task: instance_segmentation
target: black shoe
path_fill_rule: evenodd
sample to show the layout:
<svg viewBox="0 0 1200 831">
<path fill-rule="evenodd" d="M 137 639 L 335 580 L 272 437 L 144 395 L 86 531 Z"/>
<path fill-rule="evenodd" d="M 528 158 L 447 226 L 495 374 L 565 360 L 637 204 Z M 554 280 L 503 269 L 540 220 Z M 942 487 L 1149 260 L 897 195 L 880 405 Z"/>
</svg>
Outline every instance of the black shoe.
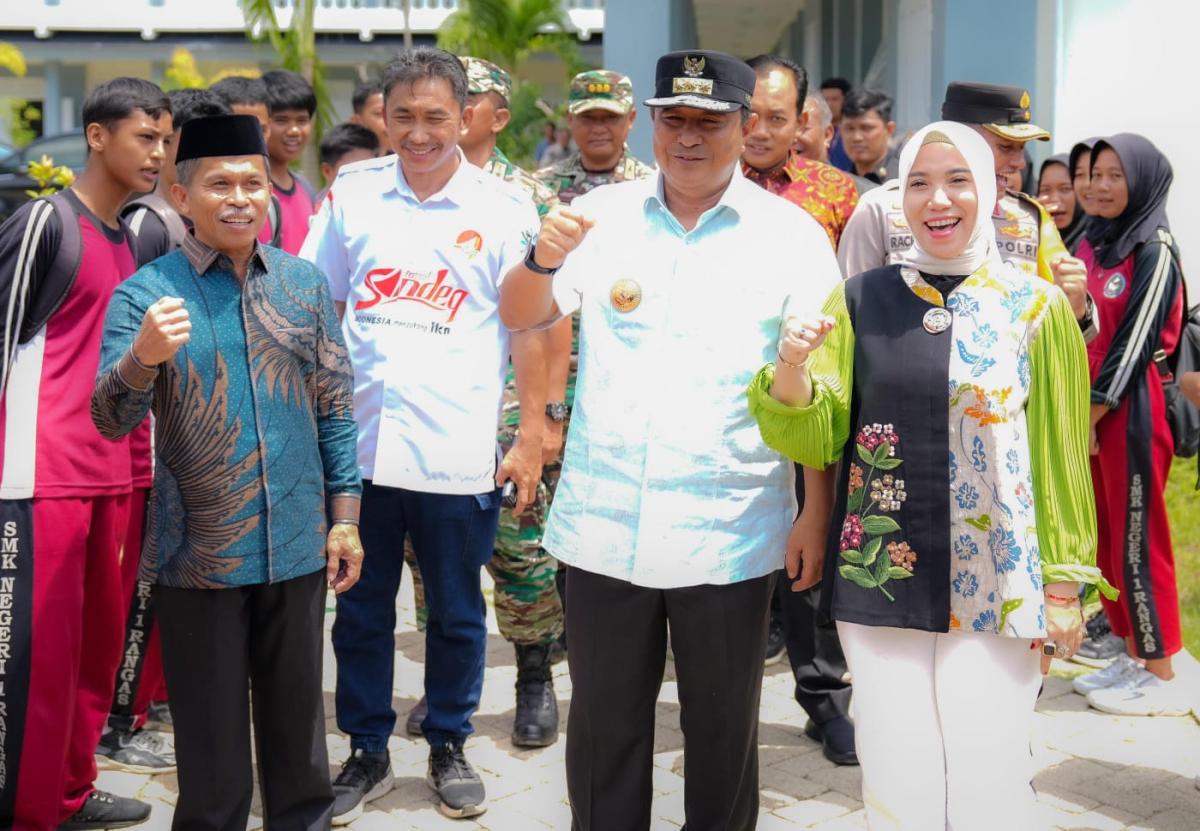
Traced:
<svg viewBox="0 0 1200 831">
<path fill-rule="evenodd" d="M 332 824 L 338 826 L 349 824 L 362 815 L 364 804 L 387 794 L 393 787 L 393 776 L 387 752 L 369 753 L 356 748 L 343 765 L 341 771 L 332 784 L 334 799 Z"/>
<path fill-rule="evenodd" d="M 1101 612 L 1088 621 L 1085 628 L 1085 637 L 1080 647 L 1072 657 L 1072 661 L 1084 665 L 1102 668 L 1107 666 L 1118 656 L 1126 652 L 1126 646 L 1123 639 L 1113 634 L 1106 614 Z"/>
<path fill-rule="evenodd" d="M 437 793 L 440 799 L 439 809 L 443 815 L 455 819 L 477 816 L 485 812 L 485 790 L 481 779 L 466 759 L 461 743 L 449 743 L 443 746 L 431 746 L 427 778 L 428 783 Z"/>
<path fill-rule="evenodd" d="M 804 732 L 806 736 L 822 744 L 824 756 L 836 765 L 859 765 L 856 753 L 854 737 L 854 724 L 846 717 L 837 717 L 820 725 L 810 719 L 805 725 Z"/>
<path fill-rule="evenodd" d="M 176 760 L 174 754 L 154 731 L 144 730 L 133 731 L 121 729 L 109 729 L 101 738 L 95 751 L 98 767 L 142 774 L 155 774 L 170 773 L 176 771 Z"/>
<path fill-rule="evenodd" d="M 148 708 L 147 717 L 147 722 L 152 723 L 161 727 L 173 727 L 173 717 L 168 702 L 164 702 L 151 703 Z"/>
<path fill-rule="evenodd" d="M 767 642 L 764 660 L 764 665 L 769 666 L 779 662 L 784 656 L 786 652 L 786 643 L 782 623 L 772 615 L 769 625 Z"/>
<path fill-rule="evenodd" d="M 149 804 L 133 799 L 119 796 L 99 790 L 94 790 L 79 810 L 69 819 L 59 826 L 60 831 L 82 831 L 82 829 L 109 829 L 135 826 L 147 820 L 151 811 Z"/>
<path fill-rule="evenodd" d="M 428 712 L 428 705 L 426 697 L 423 695 L 419 701 L 408 714 L 405 724 L 406 733 L 410 736 L 419 737 L 423 736 L 422 724 Z"/>
<path fill-rule="evenodd" d="M 567 655 L 566 639 L 565 633 L 552 643 L 550 647 L 550 659 L 552 664 L 557 664 L 566 659 Z"/>
<path fill-rule="evenodd" d="M 514 745 L 521 747 L 547 747 L 558 739 L 559 714 L 550 669 L 550 645 L 516 645 L 518 673 L 516 684 L 516 709 L 511 739 Z"/>
</svg>

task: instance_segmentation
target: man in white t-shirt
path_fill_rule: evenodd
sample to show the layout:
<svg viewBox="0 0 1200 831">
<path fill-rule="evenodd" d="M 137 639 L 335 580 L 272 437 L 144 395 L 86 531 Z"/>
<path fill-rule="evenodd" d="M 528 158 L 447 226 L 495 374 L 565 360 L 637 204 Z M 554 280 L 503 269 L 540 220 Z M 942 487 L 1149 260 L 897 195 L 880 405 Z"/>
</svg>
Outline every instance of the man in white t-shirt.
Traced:
<svg viewBox="0 0 1200 831">
<path fill-rule="evenodd" d="M 424 581 L 429 614 L 426 635 L 425 686 L 429 710 L 421 728 L 430 745 L 429 781 L 440 796 L 442 813 L 455 818 L 482 814 L 485 788 L 462 754 L 482 688 L 486 641 L 485 608 L 480 586 L 480 568 L 491 558 L 500 507 L 500 486 L 510 478 L 518 485 L 518 511 L 530 501 L 540 475 L 545 383 L 544 334 L 511 335 L 512 357 L 519 390 L 525 385 L 519 437 L 499 464 L 495 432 L 511 340 L 497 313 L 502 276 L 522 261 L 537 229 L 537 212 L 528 197 L 467 162 L 456 145 L 473 112 L 467 105 L 467 77 L 459 59 L 441 50 L 421 48 L 402 52 L 382 72 L 386 125 L 395 155 L 344 166 L 313 223 L 301 255 L 323 268 L 343 313 L 343 327 L 354 370 L 355 415 L 359 425 L 358 459 L 364 483 L 361 536 L 366 555 L 360 584 L 339 597 L 332 639 L 338 666 L 336 709 L 339 728 L 351 736 L 352 753 L 335 782 L 334 824 L 346 824 L 393 785 L 386 745 L 394 727 L 393 695 L 395 603 L 403 563 L 402 542 L 410 535 Z"/>
</svg>

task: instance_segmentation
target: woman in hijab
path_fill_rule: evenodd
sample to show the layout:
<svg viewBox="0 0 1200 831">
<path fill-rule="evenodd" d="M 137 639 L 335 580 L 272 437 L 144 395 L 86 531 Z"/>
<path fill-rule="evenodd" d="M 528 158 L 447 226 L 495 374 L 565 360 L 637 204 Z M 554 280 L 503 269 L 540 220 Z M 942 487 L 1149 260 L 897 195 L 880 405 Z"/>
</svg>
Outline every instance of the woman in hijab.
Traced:
<svg viewBox="0 0 1200 831">
<path fill-rule="evenodd" d="M 1074 255 L 1084 235 L 1089 220 L 1075 190 L 1068 153 L 1049 157 L 1040 167 L 1037 189 L 1037 197 L 1052 217 L 1068 250 Z"/>
<path fill-rule="evenodd" d="M 1095 301 L 1100 335 L 1087 346 L 1092 382 L 1093 472 L 1099 523 L 1098 563 L 1105 576 L 1123 590 L 1120 602 L 1104 603 L 1114 633 L 1126 639 L 1127 651 L 1103 671 L 1078 680 L 1075 685 L 1098 710 L 1126 715 L 1179 715 L 1191 707 L 1173 672 L 1171 656 L 1181 649 L 1179 610 L 1171 537 L 1164 497 L 1174 444 L 1166 418 L 1161 374 L 1155 359 L 1171 354 L 1179 343 L 1182 327 L 1183 293 L 1178 251 L 1169 230 L 1165 206 L 1172 179 L 1171 165 L 1150 141 L 1136 134 L 1120 134 L 1096 142 L 1090 153 L 1090 196 L 1100 222 L 1090 233 L 1089 290 Z"/>
<path fill-rule="evenodd" d="M 1098 138 L 1092 137 L 1074 145 L 1068 157 L 1068 164 L 1071 171 L 1073 187 L 1076 195 L 1077 203 L 1086 217 L 1083 227 L 1082 236 L 1077 240 L 1074 254 L 1090 266 L 1093 261 L 1092 239 L 1101 232 L 1106 221 L 1097 216 L 1091 195 L 1090 183 L 1091 151 Z"/>
<path fill-rule="evenodd" d="M 997 196 L 992 156 L 985 141 L 965 125 L 939 121 L 917 132 L 903 149 L 899 165 L 903 211 L 916 240 L 905 262 L 861 273 L 834 290 L 819 321 L 787 321 L 776 363 L 763 368 L 747 393 L 766 444 L 809 467 L 825 468 L 840 461 L 834 522 L 825 551 L 806 549 L 787 563 L 790 576 L 824 570 L 823 599 L 836 624 L 855 684 L 854 717 L 868 823 L 872 829 L 1012 829 L 1034 827 L 1029 744 L 1044 642 L 1052 654 L 1068 657 L 1081 640 L 1080 583 L 1104 583 L 1094 563 L 1095 518 L 1087 455 L 1088 378 L 1084 342 L 1069 303 L 1058 288 L 1000 261 L 991 217 Z"/>
</svg>

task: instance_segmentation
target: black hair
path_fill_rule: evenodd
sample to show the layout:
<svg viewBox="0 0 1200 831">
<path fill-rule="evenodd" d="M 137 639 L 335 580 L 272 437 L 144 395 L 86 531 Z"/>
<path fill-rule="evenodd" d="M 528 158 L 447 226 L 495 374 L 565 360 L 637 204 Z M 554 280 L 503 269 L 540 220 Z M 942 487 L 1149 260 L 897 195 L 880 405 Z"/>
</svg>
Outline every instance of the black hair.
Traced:
<svg viewBox="0 0 1200 831">
<path fill-rule="evenodd" d="M 167 94 L 173 115 L 173 130 L 178 131 L 187 123 L 198 118 L 231 114 L 231 109 L 218 94 L 208 89 L 186 88 L 172 91 Z"/>
<path fill-rule="evenodd" d="M 379 138 L 373 131 L 359 124 L 343 123 L 334 127 L 324 134 L 319 146 L 320 162 L 333 165 L 343 156 L 356 149 L 365 149 L 377 154 L 379 150 Z"/>
<path fill-rule="evenodd" d="M 370 98 L 374 95 L 383 93 L 383 88 L 377 79 L 358 83 L 353 91 L 352 100 L 352 106 L 353 110 L 356 114 L 360 114 Z"/>
<path fill-rule="evenodd" d="M 758 74 L 764 74 L 775 68 L 790 71 L 793 76 L 797 92 L 796 111 L 797 117 L 803 112 L 804 104 L 808 94 L 808 78 L 807 71 L 795 62 L 781 56 L 766 54 L 761 54 L 747 61 L 748 65 Z"/>
<path fill-rule="evenodd" d="M 444 50 L 430 47 L 417 47 L 399 52 L 382 70 L 381 83 L 385 101 L 396 84 L 408 84 L 425 79 L 442 79 L 448 81 L 461 110 L 467 106 L 469 85 L 466 72 L 459 58 Z"/>
<path fill-rule="evenodd" d="M 261 78 L 266 87 L 266 103 L 271 114 L 281 111 L 296 110 L 305 110 L 310 117 L 315 113 L 317 104 L 313 88 L 302 76 L 289 70 L 278 69 L 265 72 Z"/>
<path fill-rule="evenodd" d="M 856 88 L 848 94 L 842 108 L 842 119 L 861 116 L 873 110 L 878 114 L 882 121 L 886 123 L 891 121 L 892 99 L 884 92 L 868 88 Z"/>
<path fill-rule="evenodd" d="M 211 85 L 209 89 L 220 96 L 228 106 L 243 105 L 267 104 L 267 91 L 266 86 L 262 78 L 252 78 L 241 76 L 229 76 Z"/>
<path fill-rule="evenodd" d="M 85 128 L 91 123 L 98 123 L 110 131 L 115 123 L 130 116 L 136 111 L 143 111 L 152 118 L 171 113 L 171 104 L 166 94 L 156 85 L 144 79 L 129 77 L 119 77 L 98 85 L 88 92 L 82 104 L 82 121 Z"/>
<path fill-rule="evenodd" d="M 852 86 L 846 78 L 838 76 L 823 79 L 819 87 L 820 90 L 831 89 L 838 89 L 845 95 L 850 93 Z"/>
</svg>

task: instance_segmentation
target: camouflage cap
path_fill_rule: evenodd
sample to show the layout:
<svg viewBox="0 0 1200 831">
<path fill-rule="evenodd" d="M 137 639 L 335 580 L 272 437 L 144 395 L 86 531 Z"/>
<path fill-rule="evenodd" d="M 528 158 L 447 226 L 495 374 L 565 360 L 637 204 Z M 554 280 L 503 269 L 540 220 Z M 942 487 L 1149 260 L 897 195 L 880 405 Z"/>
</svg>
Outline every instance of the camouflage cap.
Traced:
<svg viewBox="0 0 1200 831">
<path fill-rule="evenodd" d="M 625 114 L 631 111 L 634 103 L 632 83 L 629 77 L 618 72 L 607 70 L 593 70 L 579 73 L 572 79 L 568 96 L 568 113 L 575 114 L 594 109 L 602 109 L 621 114 Z"/>
<path fill-rule="evenodd" d="M 468 94 L 481 94 L 490 91 L 494 91 L 508 101 L 512 91 L 512 79 L 508 72 L 492 62 L 474 57 L 462 57 L 460 58 L 468 77 Z"/>
</svg>

